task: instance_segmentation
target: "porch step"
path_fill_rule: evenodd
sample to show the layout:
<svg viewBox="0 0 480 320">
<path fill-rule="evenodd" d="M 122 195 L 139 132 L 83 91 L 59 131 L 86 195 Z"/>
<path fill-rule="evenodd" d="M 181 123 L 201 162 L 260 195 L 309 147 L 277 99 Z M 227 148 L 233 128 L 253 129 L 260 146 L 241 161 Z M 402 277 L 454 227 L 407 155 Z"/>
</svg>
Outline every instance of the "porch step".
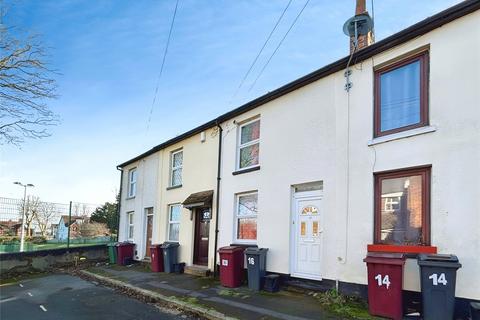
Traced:
<svg viewBox="0 0 480 320">
<path fill-rule="evenodd" d="M 291 278 L 284 281 L 283 283 L 287 290 L 298 292 L 307 293 L 312 291 L 317 292 L 324 292 L 329 290 L 333 287 L 331 283 L 326 283 L 322 281 L 310 281 L 301 279 Z"/>
<path fill-rule="evenodd" d="M 195 265 L 191 265 L 189 266 L 185 266 L 184 273 L 187 274 L 198 276 L 205 276 L 203 277 L 209 276 L 210 272 L 210 271 L 207 266 Z"/>
</svg>

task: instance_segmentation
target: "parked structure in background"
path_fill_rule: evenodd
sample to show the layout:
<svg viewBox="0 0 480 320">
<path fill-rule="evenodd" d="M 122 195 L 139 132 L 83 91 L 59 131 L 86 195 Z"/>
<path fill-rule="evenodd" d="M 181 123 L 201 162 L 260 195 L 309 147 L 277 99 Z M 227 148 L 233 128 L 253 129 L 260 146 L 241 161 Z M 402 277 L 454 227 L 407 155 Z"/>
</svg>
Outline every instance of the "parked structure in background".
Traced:
<svg viewBox="0 0 480 320">
<path fill-rule="evenodd" d="M 404 253 L 414 258 L 420 253 L 454 253 L 463 264 L 457 278 L 456 301 L 480 300 L 480 286 L 478 250 L 480 223 L 479 218 L 480 168 L 479 91 L 476 87 L 480 81 L 480 62 L 480 1 L 463 2 L 376 43 L 364 39 L 362 46 L 347 56 L 250 102 L 178 137 L 168 141 L 119 166 L 122 170 L 120 239 L 137 243 L 137 260 L 145 257 L 145 239 L 149 239 L 148 212 L 153 212 L 152 238 L 156 241 L 180 241 L 181 260 L 194 264 L 194 241 L 186 234 L 195 234 L 195 215 L 188 216 L 189 203 L 181 200 L 193 192 L 213 190 L 213 202 L 218 201 L 218 241 L 214 248 L 230 245 L 268 247 L 267 271 L 297 278 L 321 281 L 347 292 L 365 293 L 367 274 L 363 260 L 368 252 L 389 252 Z M 418 265 L 416 259 L 407 259 L 403 287 L 409 298 L 417 296 L 420 289 Z M 215 131 L 220 143 L 204 148 L 197 142 Z M 183 185 L 199 179 L 210 182 L 199 188 L 189 187 L 187 193 Z M 188 154 L 184 146 L 190 138 L 201 146 Z M 219 175 L 213 170 L 220 158 Z M 221 188 L 213 188 L 216 178 Z M 214 234 L 210 223 L 210 240 Z"/>
</svg>

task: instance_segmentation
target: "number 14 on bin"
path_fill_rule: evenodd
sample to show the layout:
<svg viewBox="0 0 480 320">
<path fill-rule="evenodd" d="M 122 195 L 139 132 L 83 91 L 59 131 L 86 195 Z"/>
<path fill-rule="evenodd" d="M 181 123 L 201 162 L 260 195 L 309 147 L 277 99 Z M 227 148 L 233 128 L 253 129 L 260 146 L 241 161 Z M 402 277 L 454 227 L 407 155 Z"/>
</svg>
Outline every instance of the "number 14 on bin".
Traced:
<svg viewBox="0 0 480 320">
<path fill-rule="evenodd" d="M 385 275 L 383 278 L 381 274 L 379 274 L 375 276 L 376 281 L 377 279 L 378 286 L 380 286 L 380 287 L 384 285 L 389 289 L 390 284 L 391 284 L 389 279 L 389 275 Z"/>
<path fill-rule="evenodd" d="M 429 279 L 431 279 L 433 283 L 434 286 L 438 286 L 438 284 L 442 284 L 445 286 L 446 286 L 448 282 L 447 281 L 444 273 L 442 273 L 439 275 L 436 273 L 429 275 Z"/>
</svg>

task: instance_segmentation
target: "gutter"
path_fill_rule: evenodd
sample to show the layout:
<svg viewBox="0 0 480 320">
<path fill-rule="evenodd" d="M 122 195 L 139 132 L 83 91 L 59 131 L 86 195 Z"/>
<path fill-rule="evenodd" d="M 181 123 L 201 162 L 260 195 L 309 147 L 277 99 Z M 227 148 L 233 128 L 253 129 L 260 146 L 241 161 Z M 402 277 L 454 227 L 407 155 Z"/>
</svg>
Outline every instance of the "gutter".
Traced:
<svg viewBox="0 0 480 320">
<path fill-rule="evenodd" d="M 222 143 L 222 136 L 223 130 L 217 120 L 216 125 L 219 129 L 218 134 L 219 143 L 218 141 L 218 152 L 217 175 L 216 197 L 215 212 L 215 230 L 214 253 L 214 257 L 213 274 L 215 278 L 217 271 L 217 259 L 218 239 L 218 235 L 219 231 L 218 227 L 219 211 L 220 191 L 221 175 L 221 165 Z"/>
<path fill-rule="evenodd" d="M 118 198 L 117 211 L 117 218 L 118 216 L 117 223 L 117 232 L 116 241 L 117 243 L 119 239 L 120 227 L 120 214 L 122 193 L 123 179 L 123 170 L 121 167 L 117 166 L 116 169 L 120 171 L 120 185 Z"/>
</svg>

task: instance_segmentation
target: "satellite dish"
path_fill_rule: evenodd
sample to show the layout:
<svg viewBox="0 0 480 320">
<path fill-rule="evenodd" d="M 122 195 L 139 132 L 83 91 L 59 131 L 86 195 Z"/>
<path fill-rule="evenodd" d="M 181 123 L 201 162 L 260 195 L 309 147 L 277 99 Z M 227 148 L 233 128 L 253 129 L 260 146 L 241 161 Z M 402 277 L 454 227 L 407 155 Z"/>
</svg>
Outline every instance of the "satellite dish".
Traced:
<svg viewBox="0 0 480 320">
<path fill-rule="evenodd" d="M 364 13 L 365 14 L 356 15 L 346 21 L 343 27 L 343 32 L 348 36 L 357 38 L 359 34 L 360 35 L 365 35 L 372 30 L 373 26 L 373 21 L 369 15 Z"/>
</svg>

